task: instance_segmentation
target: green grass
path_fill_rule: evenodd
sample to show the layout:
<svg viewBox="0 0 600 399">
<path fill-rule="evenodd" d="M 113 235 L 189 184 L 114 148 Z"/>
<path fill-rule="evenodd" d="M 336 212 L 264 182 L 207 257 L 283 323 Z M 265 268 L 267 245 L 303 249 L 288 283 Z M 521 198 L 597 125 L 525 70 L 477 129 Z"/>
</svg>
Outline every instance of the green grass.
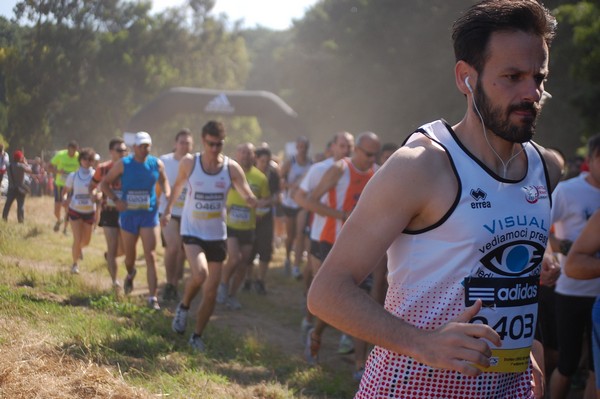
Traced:
<svg viewBox="0 0 600 399">
<path fill-rule="evenodd" d="M 126 383 L 157 395 L 167 395 L 171 398 L 252 398 L 344 398 L 352 396 L 356 388 L 347 370 L 324 366 L 309 369 L 300 357 L 287 354 L 266 342 L 259 329 L 235 330 L 209 323 L 203 338 L 210 344 L 205 354 L 193 353 L 187 344 L 188 335 L 180 336 L 172 332 L 170 326 L 172 316 L 168 311 L 154 312 L 148 309 L 143 298 L 116 297 L 112 292 L 100 288 L 99 278 L 107 278 L 103 257 L 104 240 L 101 234 L 94 234 L 90 248 L 86 248 L 84 267 L 94 277 L 85 278 L 68 274 L 71 238 L 51 231 L 52 219 L 46 218 L 27 219 L 26 224 L 4 224 L 0 230 L 0 321 L 18 326 L 18 334 L 42 334 L 44 341 L 67 356 L 109 368 L 114 375 L 123 378 Z M 259 297 L 255 295 L 246 295 L 241 298 L 256 311 L 267 313 L 283 325 L 296 328 L 302 312 L 279 306 L 276 296 Z M 298 283 L 273 275 L 274 284 L 279 284 L 286 291 L 294 289 L 299 292 Z M 0 330 L 0 350 L 9 341 L 11 330 Z"/>
</svg>

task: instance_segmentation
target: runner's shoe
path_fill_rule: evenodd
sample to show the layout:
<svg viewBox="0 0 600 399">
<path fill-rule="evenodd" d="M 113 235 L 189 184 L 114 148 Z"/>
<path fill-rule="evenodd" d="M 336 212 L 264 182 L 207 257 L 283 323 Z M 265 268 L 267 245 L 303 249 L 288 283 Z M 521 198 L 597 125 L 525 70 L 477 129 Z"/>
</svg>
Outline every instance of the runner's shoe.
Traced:
<svg viewBox="0 0 600 399">
<path fill-rule="evenodd" d="M 138 271 L 134 268 L 132 273 L 127 275 L 124 281 L 124 292 L 126 295 L 130 294 L 133 290 L 133 281 L 137 272 Z"/>
<path fill-rule="evenodd" d="M 295 265 L 292 268 L 292 277 L 298 280 L 299 280 L 302 278 L 302 274 L 300 270 L 299 266 Z"/>
<path fill-rule="evenodd" d="M 153 310 L 158 311 L 161 309 L 157 298 L 155 297 L 149 297 L 148 300 L 148 307 Z"/>
<path fill-rule="evenodd" d="M 179 303 L 176 309 L 175 316 L 172 322 L 172 330 L 179 334 L 183 334 L 185 331 L 187 323 L 187 318 L 189 309 L 183 309 L 181 303 Z"/>
<path fill-rule="evenodd" d="M 60 229 L 61 222 L 60 220 L 56 222 L 53 228 L 54 233 L 55 232 L 58 232 Z"/>
<path fill-rule="evenodd" d="M 245 280 L 244 283 L 243 287 L 243 291 L 250 291 L 252 286 L 252 282 L 249 280 Z"/>
<path fill-rule="evenodd" d="M 307 336 L 310 330 L 314 327 L 312 323 L 308 321 L 306 317 L 305 316 L 302 320 L 301 325 L 301 334 L 302 332 L 301 341 L 303 343 L 307 342 L 306 341 Z"/>
<path fill-rule="evenodd" d="M 306 340 L 304 353 L 306 361 L 309 365 L 314 366 L 318 363 L 318 354 L 320 347 L 320 339 L 314 338 L 313 336 L 315 329 L 313 328 L 308 332 Z"/>
<path fill-rule="evenodd" d="M 223 283 L 220 283 L 218 289 L 216 301 L 219 304 L 223 304 L 227 301 L 228 293 L 228 285 Z"/>
<path fill-rule="evenodd" d="M 203 341 L 200 336 L 193 333 L 190 338 L 188 342 L 188 343 L 194 351 L 200 352 L 204 352 L 206 349 L 205 345 Z"/>
<path fill-rule="evenodd" d="M 235 297 L 231 296 L 227 298 L 226 305 L 230 310 L 240 310 L 242 307 L 239 301 Z"/>
<path fill-rule="evenodd" d="M 163 301 L 167 302 L 170 301 L 178 301 L 178 297 L 177 290 L 175 286 L 169 283 L 168 282 L 165 286 L 163 293 Z"/>
<path fill-rule="evenodd" d="M 113 291 L 116 296 L 120 296 L 122 288 L 120 283 L 119 282 L 115 280 L 112 284 Z"/>
<path fill-rule="evenodd" d="M 354 345 L 353 341 L 350 337 L 345 334 L 342 334 L 339 341 L 339 344 L 337 353 L 340 354 L 350 354 L 354 352 Z"/>
<path fill-rule="evenodd" d="M 260 280 L 256 280 L 254 284 L 255 285 L 255 289 L 258 295 L 266 295 L 267 293 L 264 282 Z"/>
<path fill-rule="evenodd" d="M 74 274 L 79 274 L 79 269 L 77 264 L 73 264 L 71 269 L 71 273 Z"/>
</svg>

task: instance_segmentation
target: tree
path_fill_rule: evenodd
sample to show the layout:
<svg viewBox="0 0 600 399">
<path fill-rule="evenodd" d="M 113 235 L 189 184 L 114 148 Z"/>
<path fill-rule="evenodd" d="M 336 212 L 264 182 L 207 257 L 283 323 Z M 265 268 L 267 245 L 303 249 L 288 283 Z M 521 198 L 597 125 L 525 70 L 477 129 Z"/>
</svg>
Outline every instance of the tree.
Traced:
<svg viewBox="0 0 600 399">
<path fill-rule="evenodd" d="M 157 16 L 149 16 L 150 3 L 115 0 L 101 1 L 28 0 L 17 3 L 15 10 L 15 21 L 28 20 L 30 25 L 23 26 L 19 39 L 10 41 L 0 54 L 0 70 L 6 80 L 6 101 L 2 102 L 7 109 L 6 136 L 11 144 L 36 152 L 44 148 L 60 148 L 70 139 L 76 139 L 82 144 L 104 149 L 109 138 L 120 133 L 134 111 L 167 87 L 187 85 L 206 87 L 240 88 L 247 76 L 248 62 L 244 41 L 238 33 L 226 31 L 223 20 L 216 20 L 208 15 L 213 3 L 209 0 L 191 0 L 189 6 L 170 9 Z M 172 138 L 170 133 L 164 140 L 170 145 Z M 162 134 L 154 135 L 160 144 Z"/>
<path fill-rule="evenodd" d="M 459 120 L 465 111 L 464 100 L 456 88 L 452 71 L 455 63 L 450 36 L 451 26 L 466 6 L 464 1 L 418 0 L 407 2 L 392 0 L 321 0 L 288 32 L 253 31 L 245 34 L 253 54 L 253 68 L 249 81 L 253 89 L 267 88 L 284 98 L 306 122 L 309 130 L 305 133 L 322 146 L 335 131 L 343 129 L 356 133 L 366 130 L 373 130 L 386 141 L 402 142 L 407 135 L 422 123 L 443 117 L 450 122 Z M 567 71 L 572 61 L 572 47 L 562 24 L 553 46 L 551 58 L 551 77 L 546 87 L 554 96 L 545 107 L 539 125 L 536 140 L 543 144 L 562 148 L 570 155 L 578 145 L 581 129 L 577 115 L 569 99 L 572 88 L 572 79 Z M 550 6 L 564 4 L 566 0 L 548 0 Z"/>
<path fill-rule="evenodd" d="M 557 10 L 557 17 L 561 23 L 567 25 L 570 42 L 571 55 L 569 53 L 569 72 L 572 84 L 569 99 L 577 110 L 582 119 L 584 128 L 584 137 L 600 132 L 600 114 L 597 107 L 600 102 L 600 77 L 598 73 L 600 69 L 600 3 L 596 1 L 582 1 L 574 4 L 567 4 L 559 6 Z"/>
</svg>

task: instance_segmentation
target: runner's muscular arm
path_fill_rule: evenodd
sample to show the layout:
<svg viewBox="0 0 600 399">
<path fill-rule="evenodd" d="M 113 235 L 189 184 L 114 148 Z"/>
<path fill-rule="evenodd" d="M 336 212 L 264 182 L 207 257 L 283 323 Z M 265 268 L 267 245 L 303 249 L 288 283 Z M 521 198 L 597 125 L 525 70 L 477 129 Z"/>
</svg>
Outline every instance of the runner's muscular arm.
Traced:
<svg viewBox="0 0 600 399">
<path fill-rule="evenodd" d="M 164 163 L 159 159 L 157 159 L 159 175 L 158 180 L 158 185 L 162 191 L 162 193 L 164 193 L 166 198 L 169 199 L 171 195 L 171 190 L 167 175 L 166 174 Z"/>
<path fill-rule="evenodd" d="M 288 186 L 287 177 L 289 172 L 291 168 L 291 161 L 290 159 L 286 159 L 283 164 L 279 170 L 280 184 L 282 190 L 285 190 L 291 187 Z"/>
<path fill-rule="evenodd" d="M 112 184 L 122 175 L 124 170 L 124 166 L 122 160 L 118 160 L 120 161 L 115 162 L 112 167 L 100 183 L 101 190 L 105 195 L 115 203 L 115 206 L 119 212 L 125 211 L 127 208 L 127 204 L 125 200 L 118 198 L 111 188 L 111 184 Z"/>
<path fill-rule="evenodd" d="M 72 181 L 70 182 L 71 186 L 67 186 L 66 184 L 62 187 L 61 192 L 62 205 L 67 208 L 70 204 L 72 196 L 71 196 L 73 189 L 73 183 Z M 69 182 L 69 178 L 67 178 L 67 182 Z"/>
<path fill-rule="evenodd" d="M 101 168 L 96 168 L 88 187 L 89 193 L 92 194 L 93 190 L 97 188 L 99 186 L 102 179 L 102 172 Z"/>
<path fill-rule="evenodd" d="M 58 169 L 56 164 L 53 163 L 53 161 L 57 161 L 53 158 L 53 160 L 52 158 L 48 164 L 48 172 L 51 173 L 56 174 L 58 173 Z"/>
<path fill-rule="evenodd" d="M 229 170 L 232 181 L 233 186 L 238 192 L 245 200 L 249 207 L 257 207 L 257 199 L 250 187 L 247 181 L 243 171 L 240 165 L 236 162 L 234 160 L 230 160 L 229 165 Z"/>
<path fill-rule="evenodd" d="M 342 161 L 338 161 L 327 170 L 315 188 L 309 195 L 305 197 L 305 201 L 300 205 L 312 212 L 317 213 L 322 216 L 345 220 L 348 215 L 343 211 L 332 208 L 326 204 L 322 203 L 321 199 L 328 191 L 336 186 L 344 171 Z"/>
<path fill-rule="evenodd" d="M 596 211 L 590 218 L 579 236 L 574 242 L 567 257 L 564 268 L 565 274 L 569 277 L 577 279 L 591 279 L 600 277 L 600 259 L 596 256 L 600 249 L 600 212 Z"/>
<path fill-rule="evenodd" d="M 96 202 L 100 203 L 102 199 L 102 192 L 99 186 L 102 179 L 103 169 L 99 167 L 96 169 L 90 182 L 88 188 L 89 193 Z"/>
<path fill-rule="evenodd" d="M 173 206 L 179 197 L 193 169 L 195 159 L 193 154 L 187 154 L 180 159 L 178 170 L 178 174 L 173 186 L 165 208 L 161 217 L 161 226 L 166 226 L 170 218 Z"/>
<path fill-rule="evenodd" d="M 395 153 L 369 182 L 362 194 L 355 209 L 345 224 L 332 250 L 313 281 L 308 296 L 308 306 L 311 312 L 333 326 L 363 340 L 412 357 L 418 361 L 433 367 L 451 369 L 472 376 L 482 373 L 473 364 L 488 367 L 491 351 L 485 340 L 501 346 L 500 336 L 490 327 L 482 324 L 468 324 L 469 320 L 477 314 L 481 307 L 481 300 L 477 302 L 456 319 L 435 330 L 420 330 L 390 313 L 357 286 L 371 272 L 395 238 L 407 228 L 414 229 L 423 228 L 438 220 L 451 205 L 453 198 L 449 198 L 448 193 L 456 192 L 457 186 L 447 159 L 427 141 L 421 140 L 407 146 Z"/>
</svg>

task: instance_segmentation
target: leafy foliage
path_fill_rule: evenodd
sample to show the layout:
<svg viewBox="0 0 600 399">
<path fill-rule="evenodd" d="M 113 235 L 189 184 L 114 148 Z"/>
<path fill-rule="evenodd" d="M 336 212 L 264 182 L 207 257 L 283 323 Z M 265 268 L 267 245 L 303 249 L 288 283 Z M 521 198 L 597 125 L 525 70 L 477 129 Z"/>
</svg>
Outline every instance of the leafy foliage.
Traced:
<svg viewBox="0 0 600 399">
<path fill-rule="evenodd" d="M 372 129 L 385 140 L 399 143 L 420 124 L 441 117 L 453 123 L 461 118 L 465 110 L 464 100 L 454 85 L 454 58 L 450 36 L 452 23 L 468 4 L 456 0 L 444 1 L 440 0 L 403 2 L 391 0 L 321 0 L 290 31 L 271 33 L 259 30 L 244 33 L 252 53 L 253 67 L 248 83 L 254 88 L 266 87 L 278 93 L 306 120 L 310 130 L 305 134 L 312 138 L 318 148 L 330 139 L 333 132 L 344 129 L 354 133 Z M 553 45 L 550 61 L 551 77 L 545 88 L 554 96 L 546 105 L 538 126 L 536 140 L 542 144 L 561 148 L 569 155 L 580 145 L 580 135 L 586 131 L 580 120 L 591 114 L 576 98 L 573 88 L 584 89 L 569 71 L 571 65 L 580 59 L 570 40 L 570 27 L 561 18 L 558 36 Z M 575 2 L 571 0 L 546 0 L 549 8 Z M 586 82 L 590 92 L 598 92 L 596 86 Z M 596 104 L 590 97 L 583 100 L 589 106 Z M 599 20 L 592 13 L 589 21 Z M 590 68 L 591 78 L 598 79 Z M 594 44 L 585 38 L 586 43 Z"/>
<path fill-rule="evenodd" d="M 13 22 L 0 17 L 0 133 L 11 146 L 23 147 L 29 151 L 62 147 L 69 138 L 102 150 L 109 138 L 120 133 L 126 122 L 135 112 L 162 91 L 175 85 L 225 89 L 271 90 L 281 96 L 298 112 L 317 151 L 336 130 L 374 131 L 386 141 L 402 142 L 406 135 L 422 123 L 443 117 L 452 122 L 461 119 L 465 101 L 454 86 L 452 48 L 450 38 L 450 26 L 467 4 L 458 0 L 418 0 L 407 2 L 392 0 L 320 0 L 288 31 L 276 32 L 261 28 L 246 30 L 210 13 L 216 0 L 189 0 L 185 6 L 169 9 L 158 15 L 149 15 L 150 1 L 113 0 L 99 1 L 23 0 L 17 4 Z M 581 144 L 581 137 L 596 132 L 600 121 L 595 105 L 600 98 L 599 66 L 600 60 L 599 1 L 545 0 L 560 21 L 557 39 L 553 43 L 550 61 L 551 77 L 545 87 L 553 96 L 544 109 L 536 138 L 541 144 L 560 147 L 569 155 Z M 275 148 L 281 148 L 285 139 L 279 132 L 262 132 L 255 119 L 227 120 L 230 147 L 242 141 L 268 140 Z M 205 122 L 206 115 L 182 115 L 151 131 L 157 150 L 169 150 L 174 132 L 185 125 L 195 130 Z"/>
<path fill-rule="evenodd" d="M 194 0 L 186 7 L 170 9 L 156 16 L 149 15 L 150 3 L 115 0 L 100 2 L 90 0 L 67 2 L 56 0 L 20 1 L 15 8 L 15 21 L 28 20 L 26 27 L 5 24 L 4 28 L 18 36 L 18 40 L 7 40 L 0 50 L 0 66 L 6 83 L 6 139 L 14 146 L 37 152 L 44 148 L 61 147 L 67 140 L 74 139 L 97 148 L 104 148 L 108 139 L 119 133 L 130 116 L 159 92 L 173 86 L 191 86 L 215 88 L 240 88 L 246 78 L 249 66 L 243 39 L 235 32 L 226 31 L 223 21 L 207 16 L 214 2 L 205 0 Z"/>
<path fill-rule="evenodd" d="M 570 97 L 582 118 L 586 135 L 597 133 L 600 129 L 600 115 L 597 110 L 597 105 L 600 101 L 600 79 L 598 73 L 600 69 L 600 3 L 596 1 L 582 1 L 577 3 L 561 5 L 557 10 L 557 15 L 560 22 L 568 26 L 570 43 L 572 54 L 569 73 L 573 80 L 573 89 Z"/>
</svg>

